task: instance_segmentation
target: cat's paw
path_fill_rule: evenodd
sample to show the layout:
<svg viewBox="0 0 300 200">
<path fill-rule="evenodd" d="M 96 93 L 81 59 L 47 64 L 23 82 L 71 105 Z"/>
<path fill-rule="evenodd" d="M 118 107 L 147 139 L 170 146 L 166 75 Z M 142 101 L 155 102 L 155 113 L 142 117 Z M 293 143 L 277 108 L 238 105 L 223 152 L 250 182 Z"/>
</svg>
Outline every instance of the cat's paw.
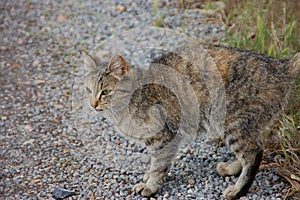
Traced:
<svg viewBox="0 0 300 200">
<path fill-rule="evenodd" d="M 213 145 L 217 147 L 221 147 L 226 145 L 225 144 L 221 137 L 219 136 L 211 136 L 213 137 L 208 137 L 206 140 L 206 144 Z"/>
<path fill-rule="evenodd" d="M 141 195 L 145 197 L 149 197 L 157 191 L 153 191 L 145 184 L 147 183 L 140 183 L 136 185 L 133 188 L 133 192 L 137 193 L 141 193 Z"/>
<path fill-rule="evenodd" d="M 220 163 L 218 163 L 217 166 L 217 171 L 220 176 L 228 176 L 228 172 L 227 169 L 228 163 L 222 162 Z"/>
<path fill-rule="evenodd" d="M 240 189 L 234 186 L 229 186 L 228 188 L 224 190 L 223 195 L 224 196 L 226 200 L 234 200 L 238 198 L 238 194 L 240 191 Z"/>
<path fill-rule="evenodd" d="M 217 171 L 220 176 L 228 176 L 237 175 L 241 172 L 242 168 L 242 167 L 239 161 L 237 160 L 233 162 L 229 164 L 229 163 L 224 162 L 218 163 L 217 167 Z"/>
</svg>

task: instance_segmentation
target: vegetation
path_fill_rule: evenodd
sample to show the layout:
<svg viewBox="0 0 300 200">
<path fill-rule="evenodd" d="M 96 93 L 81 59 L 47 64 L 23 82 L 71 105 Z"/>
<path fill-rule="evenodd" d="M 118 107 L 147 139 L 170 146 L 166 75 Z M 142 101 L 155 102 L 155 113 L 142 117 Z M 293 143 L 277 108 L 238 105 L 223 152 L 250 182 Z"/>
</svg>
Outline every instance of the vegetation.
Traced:
<svg viewBox="0 0 300 200">
<path fill-rule="evenodd" d="M 158 11 L 158 6 L 159 2 L 158 0 L 154 0 L 153 3 L 154 20 L 153 25 L 156 27 L 162 27 L 163 25 L 163 21 L 165 17 L 163 14 L 160 14 L 159 16 Z"/>
<path fill-rule="evenodd" d="M 228 29 L 225 40 L 231 45 L 240 48 L 254 50 L 275 57 L 284 58 L 300 50 L 300 37 L 296 37 L 299 35 L 300 31 L 296 26 L 297 21 L 300 17 L 296 9 L 298 2 L 296 1 L 276 1 L 270 0 L 260 1 L 256 0 L 250 1 L 239 1 L 227 0 L 227 7 L 226 24 Z"/>
</svg>

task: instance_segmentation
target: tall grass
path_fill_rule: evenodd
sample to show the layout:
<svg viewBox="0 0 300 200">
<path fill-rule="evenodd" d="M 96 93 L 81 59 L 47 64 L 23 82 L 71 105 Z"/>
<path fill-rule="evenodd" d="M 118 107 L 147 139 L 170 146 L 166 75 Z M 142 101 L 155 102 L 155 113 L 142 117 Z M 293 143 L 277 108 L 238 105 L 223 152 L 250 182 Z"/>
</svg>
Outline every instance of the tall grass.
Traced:
<svg viewBox="0 0 300 200">
<path fill-rule="evenodd" d="M 239 3 L 233 3 L 232 1 L 228 0 L 227 4 L 232 6 L 227 7 L 229 12 L 227 16 L 226 24 L 228 28 L 225 38 L 229 45 L 244 49 L 254 50 L 273 57 L 282 58 L 287 57 L 300 50 L 299 44 L 300 40 L 299 33 L 300 35 L 299 27 L 298 30 L 296 26 L 298 14 L 292 19 L 290 15 L 291 13 L 290 9 L 292 1 L 285 3 L 285 1 L 260 1 L 256 0 L 252 1 L 239 1 Z M 297 14 L 294 10 L 292 14 Z M 299 4 L 296 0 L 294 3 Z M 288 12 L 289 18 L 287 15 Z"/>
</svg>

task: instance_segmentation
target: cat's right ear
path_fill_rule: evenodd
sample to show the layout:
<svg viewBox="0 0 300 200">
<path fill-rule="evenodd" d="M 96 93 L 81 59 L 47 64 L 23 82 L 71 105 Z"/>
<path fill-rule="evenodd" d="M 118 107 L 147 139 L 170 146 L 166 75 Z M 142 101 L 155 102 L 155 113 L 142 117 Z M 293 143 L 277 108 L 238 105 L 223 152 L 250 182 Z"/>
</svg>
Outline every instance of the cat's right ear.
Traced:
<svg viewBox="0 0 300 200">
<path fill-rule="evenodd" d="M 84 62 L 85 68 L 87 68 L 87 69 L 92 71 L 96 70 L 97 66 L 95 61 L 92 57 L 92 56 L 87 53 L 86 51 L 82 51 L 82 58 Z"/>
<path fill-rule="evenodd" d="M 119 55 L 116 55 L 111 59 L 109 64 L 108 67 L 109 72 L 116 78 L 119 80 L 127 74 L 129 70 L 129 67 L 127 63 L 123 57 Z"/>
</svg>

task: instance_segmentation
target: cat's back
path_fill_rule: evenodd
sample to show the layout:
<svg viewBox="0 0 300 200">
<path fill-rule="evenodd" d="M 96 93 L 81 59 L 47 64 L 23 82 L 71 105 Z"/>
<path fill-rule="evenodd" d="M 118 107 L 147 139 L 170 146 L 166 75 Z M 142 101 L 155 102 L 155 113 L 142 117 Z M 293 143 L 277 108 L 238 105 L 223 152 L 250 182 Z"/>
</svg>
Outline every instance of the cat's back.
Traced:
<svg viewBox="0 0 300 200">
<path fill-rule="evenodd" d="M 254 81 L 258 84 L 264 83 L 266 84 L 273 83 L 277 83 L 283 81 L 287 78 L 289 74 L 288 69 L 288 60 L 276 59 L 269 57 L 265 55 L 254 52 L 228 47 L 218 45 L 206 44 L 201 45 L 206 49 L 209 55 L 213 60 L 222 76 L 224 83 L 227 84 L 236 83 L 244 77 L 246 79 L 250 81 Z"/>
<path fill-rule="evenodd" d="M 225 126 L 228 133 L 232 135 L 236 128 L 242 131 L 241 135 L 254 135 L 259 133 L 271 121 L 273 117 L 279 114 L 286 102 L 291 84 L 291 79 L 289 71 L 289 61 L 271 58 L 261 54 L 227 47 L 212 45 L 207 45 L 206 48 L 210 55 L 213 59 L 222 76 L 226 91 L 226 117 Z"/>
<path fill-rule="evenodd" d="M 226 91 L 226 126 L 230 128 L 232 126 L 243 128 L 246 134 L 262 128 L 281 110 L 287 98 L 290 86 L 291 79 L 289 75 L 288 60 L 274 59 L 261 54 L 218 45 L 206 44 L 200 46 L 206 50 L 207 56 L 211 58 L 217 69 L 216 73 L 219 73 Z M 166 53 L 161 57 L 153 61 L 172 67 L 179 72 L 189 78 L 199 102 L 199 108 L 202 117 L 207 118 L 211 101 L 210 94 L 206 84 L 201 70 L 195 70 L 190 61 L 185 60 L 179 55 L 175 53 Z"/>
</svg>

